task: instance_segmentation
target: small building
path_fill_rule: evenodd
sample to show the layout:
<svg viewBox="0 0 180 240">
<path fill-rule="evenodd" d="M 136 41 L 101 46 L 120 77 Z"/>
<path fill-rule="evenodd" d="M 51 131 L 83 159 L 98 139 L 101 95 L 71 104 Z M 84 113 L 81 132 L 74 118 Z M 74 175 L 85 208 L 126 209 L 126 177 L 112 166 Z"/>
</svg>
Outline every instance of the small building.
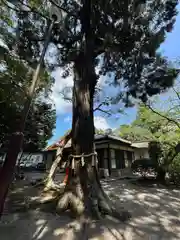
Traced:
<svg viewBox="0 0 180 240">
<path fill-rule="evenodd" d="M 100 175 L 107 176 L 122 176 L 127 175 L 131 173 L 131 163 L 136 159 L 138 159 L 138 153 L 140 152 L 141 148 L 137 146 L 133 143 L 122 138 L 111 135 L 96 135 L 95 138 L 95 145 L 98 156 L 98 167 Z M 56 156 L 56 151 L 58 147 L 56 144 L 54 144 L 49 146 L 44 150 L 45 152 L 45 158 L 47 169 L 49 169 Z M 71 155 L 71 139 L 67 144 L 64 150 L 62 162 L 64 162 L 68 157 L 70 153 Z M 145 150 L 143 148 L 144 153 L 146 154 Z M 147 149 L 147 153 L 148 151 L 148 146 Z"/>
<path fill-rule="evenodd" d="M 149 146 L 149 142 L 147 141 L 140 141 L 142 142 L 138 142 L 132 143 L 132 147 L 134 147 L 134 156 L 135 160 L 140 159 L 148 159 L 149 157 L 149 152 L 148 150 Z"/>
<path fill-rule="evenodd" d="M 148 148 L 149 142 L 139 142 L 133 143 L 122 138 L 115 136 L 106 134 L 104 135 L 95 135 L 95 143 L 96 151 L 98 155 L 98 166 L 99 174 L 104 177 L 111 176 L 123 176 L 131 174 L 131 166 L 132 162 L 138 159 L 149 159 Z M 61 139 L 58 143 L 52 144 L 42 151 L 35 152 L 31 153 L 24 152 L 22 156 L 20 152 L 18 156 L 17 162 L 22 168 L 37 169 L 38 170 L 37 166 L 44 167 L 42 168 L 48 172 L 56 156 L 56 152 L 59 144 L 61 144 Z M 72 151 L 71 144 L 71 139 L 66 145 L 64 149 L 60 168 L 64 168 L 64 164 L 67 160 Z M 0 149 L 0 163 L 4 162 L 6 154 L 4 149 Z"/>
</svg>

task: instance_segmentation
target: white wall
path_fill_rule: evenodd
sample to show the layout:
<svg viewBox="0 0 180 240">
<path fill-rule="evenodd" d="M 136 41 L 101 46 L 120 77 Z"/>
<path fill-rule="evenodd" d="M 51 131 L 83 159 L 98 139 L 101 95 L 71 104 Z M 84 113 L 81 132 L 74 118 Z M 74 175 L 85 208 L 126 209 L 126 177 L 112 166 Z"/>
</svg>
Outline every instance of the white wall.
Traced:
<svg viewBox="0 0 180 240">
<path fill-rule="evenodd" d="M 21 157 L 21 154 L 20 152 L 17 159 L 19 160 L 20 156 L 21 158 L 21 164 L 22 163 L 37 164 L 43 162 L 43 153 L 32 153 L 34 154 L 28 153 L 23 153 L 23 156 Z M 3 160 L 4 162 L 6 154 L 0 156 L 0 160 Z M 18 163 L 18 161 L 16 162 Z"/>
<path fill-rule="evenodd" d="M 28 153 L 24 153 L 21 159 L 21 163 L 24 162 L 33 164 L 37 164 L 43 162 L 43 154 L 41 153 L 33 153 L 35 154 Z M 18 158 L 19 160 L 20 155 L 20 153 Z"/>
<path fill-rule="evenodd" d="M 135 160 L 138 159 L 145 158 L 149 158 L 149 153 L 147 148 L 143 148 L 139 149 L 135 148 L 137 149 L 134 149 L 134 154 Z"/>
</svg>

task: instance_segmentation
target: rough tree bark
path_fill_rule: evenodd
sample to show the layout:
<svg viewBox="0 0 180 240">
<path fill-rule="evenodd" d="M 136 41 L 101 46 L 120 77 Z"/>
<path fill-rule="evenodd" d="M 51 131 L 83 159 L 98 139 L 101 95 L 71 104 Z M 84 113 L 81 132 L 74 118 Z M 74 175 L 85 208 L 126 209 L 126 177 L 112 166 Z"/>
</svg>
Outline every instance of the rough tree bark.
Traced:
<svg viewBox="0 0 180 240">
<path fill-rule="evenodd" d="M 2 216 L 5 200 L 7 195 L 9 186 L 13 179 L 14 167 L 15 169 L 16 162 L 16 158 L 18 155 L 20 147 L 19 149 L 19 147 L 22 143 L 23 136 L 22 133 L 18 133 L 17 135 L 12 135 L 10 143 L 9 149 L 12 149 L 12 151 L 8 151 L 7 155 L 9 156 L 5 158 L 10 160 L 4 162 L 3 167 L 0 171 L 0 217 Z M 13 156 L 15 155 L 16 157 Z"/>
<path fill-rule="evenodd" d="M 72 141 L 73 155 L 90 154 L 94 152 L 94 131 L 93 108 L 93 99 L 95 91 L 95 87 L 97 82 L 97 76 L 95 72 L 95 47 L 94 32 L 93 28 L 96 23 L 92 21 L 92 4 L 91 0 L 87 0 L 83 2 L 82 11 L 80 17 L 82 31 L 84 40 L 74 62 L 74 75 L 73 98 L 73 110 L 72 133 Z M 75 158 L 75 162 L 72 157 L 70 164 L 68 180 L 65 189 L 64 193 L 59 200 L 57 206 L 57 211 L 60 211 L 70 209 L 72 213 L 80 214 L 84 214 L 91 217 L 101 218 L 101 214 L 108 214 L 118 218 L 121 220 L 126 220 L 130 215 L 125 212 L 118 213 L 113 207 L 113 205 L 103 190 L 99 180 L 96 167 L 92 163 L 92 156 L 84 158 L 85 164 L 82 164 L 81 158 Z"/>
<path fill-rule="evenodd" d="M 70 139 L 71 139 L 72 135 L 72 131 L 71 131 L 67 133 L 66 133 L 61 140 L 61 146 L 59 146 L 58 150 L 57 148 L 56 158 L 53 163 L 51 167 L 47 177 L 45 181 L 45 190 L 47 190 L 51 188 L 55 185 L 54 182 L 54 178 L 56 171 L 56 170 L 58 166 L 61 161 L 64 148 Z"/>
<path fill-rule="evenodd" d="M 101 218 L 101 215 L 110 215 L 124 221 L 130 217 L 129 213 L 124 211 L 119 212 L 114 208 L 112 203 L 101 187 L 96 168 L 92 162 L 92 156 L 84 159 L 86 164 L 82 165 L 81 158 L 72 158 L 70 164 L 68 181 L 67 182 L 63 196 L 59 200 L 57 206 L 57 211 L 61 212 L 70 209 L 73 214 L 79 215 L 84 214 L 91 217 Z M 73 112 L 72 135 L 72 139 L 73 155 L 89 154 L 94 152 L 94 133 L 93 110 L 93 99 L 97 77 L 95 73 L 93 58 L 90 56 L 86 53 L 80 54 L 74 65 L 74 76 L 73 99 Z"/>
</svg>

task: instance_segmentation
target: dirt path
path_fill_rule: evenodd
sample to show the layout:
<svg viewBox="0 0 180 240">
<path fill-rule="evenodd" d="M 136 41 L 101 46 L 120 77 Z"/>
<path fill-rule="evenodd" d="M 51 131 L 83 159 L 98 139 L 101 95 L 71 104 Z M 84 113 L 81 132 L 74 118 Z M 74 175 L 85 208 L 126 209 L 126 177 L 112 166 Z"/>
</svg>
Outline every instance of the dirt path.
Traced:
<svg viewBox="0 0 180 240">
<path fill-rule="evenodd" d="M 77 239 L 104 240 L 115 240 L 119 239 L 128 240 L 160 240 L 158 239 L 167 240 L 180 239 L 180 190 L 176 190 L 157 187 L 145 187 L 139 186 L 129 183 L 125 180 L 118 180 L 120 181 L 103 182 L 103 186 L 111 197 L 116 200 L 118 204 L 131 211 L 132 215 L 132 219 L 128 223 L 124 224 L 112 221 L 111 219 L 97 222 L 90 222 L 85 225 L 85 229 L 79 221 L 74 221 L 66 216 L 58 216 L 51 213 L 36 210 L 22 213 L 16 213 L 4 216 L 0 225 L 0 239 L 5 240 L 11 240 L 15 239 L 22 240 L 73 240 Z"/>
</svg>

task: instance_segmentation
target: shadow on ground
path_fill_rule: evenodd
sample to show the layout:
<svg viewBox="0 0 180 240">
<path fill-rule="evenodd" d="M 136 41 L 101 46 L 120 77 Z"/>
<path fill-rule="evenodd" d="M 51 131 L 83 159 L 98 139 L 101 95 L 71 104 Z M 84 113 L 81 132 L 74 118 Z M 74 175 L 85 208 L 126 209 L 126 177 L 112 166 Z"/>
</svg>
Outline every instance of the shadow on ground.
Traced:
<svg viewBox="0 0 180 240">
<path fill-rule="evenodd" d="M 110 219 L 103 219 L 100 221 L 88 222 L 84 223 L 84 220 L 73 220 L 66 215 L 59 216 L 49 212 L 45 212 L 38 209 L 30 210 L 24 208 L 24 211 L 20 212 L 17 208 L 15 209 L 11 208 L 9 213 L 3 217 L 2 221 L 0 224 L 0 239 L 7 240 L 15 239 L 22 240 L 60 240 L 93 239 L 106 240 L 114 239 L 139 240 L 160 239 L 167 240 L 180 239 L 180 190 L 176 189 L 170 189 L 160 186 L 148 187 L 141 184 L 135 184 L 129 180 L 119 180 L 110 182 L 104 181 L 102 183 L 104 188 L 111 198 L 116 201 L 117 208 L 123 207 L 132 213 L 132 219 L 126 223 L 121 223 L 113 221 Z M 28 188 L 28 193 L 21 187 L 18 189 L 12 191 L 11 201 L 15 201 L 15 197 L 17 194 L 32 197 L 32 193 Z M 38 195 L 38 191 L 34 195 Z"/>
<path fill-rule="evenodd" d="M 138 181 L 116 181 L 110 183 L 104 182 L 103 184 L 104 188 L 109 195 L 118 202 L 126 208 L 124 209 L 129 209 L 132 214 L 132 219 L 125 225 L 131 237 L 128 239 L 180 239 L 180 189 L 167 188 L 163 186 L 158 186 L 153 183 L 145 185 Z"/>
</svg>

